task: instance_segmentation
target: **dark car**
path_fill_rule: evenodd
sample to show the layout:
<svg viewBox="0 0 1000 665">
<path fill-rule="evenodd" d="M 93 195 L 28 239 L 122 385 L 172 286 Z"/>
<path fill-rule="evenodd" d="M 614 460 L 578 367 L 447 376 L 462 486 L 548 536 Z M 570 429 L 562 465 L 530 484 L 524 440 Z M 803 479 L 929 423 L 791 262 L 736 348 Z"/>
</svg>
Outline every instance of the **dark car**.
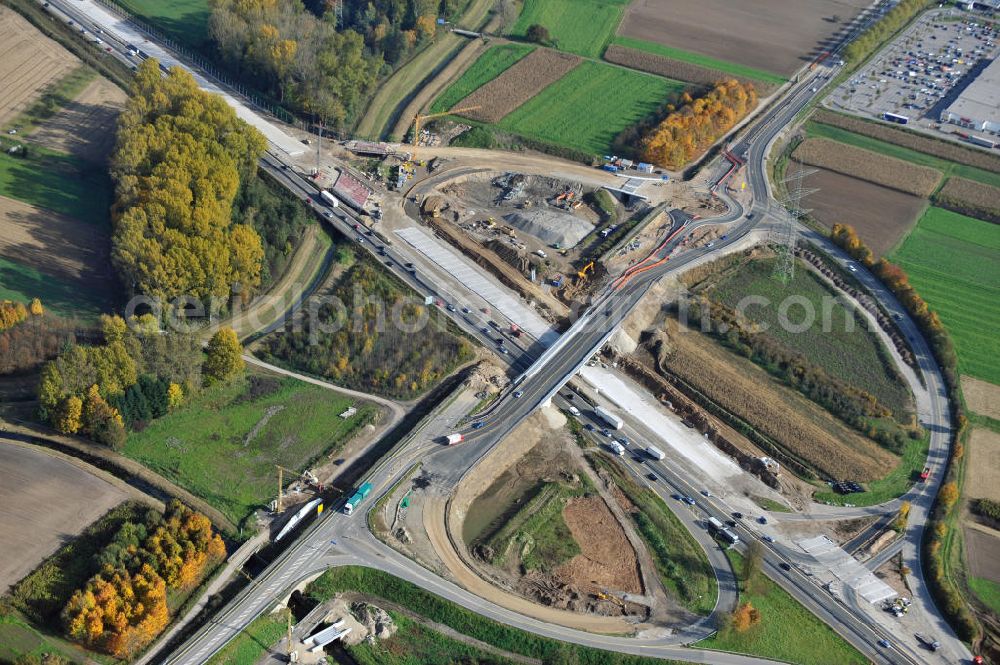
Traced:
<svg viewBox="0 0 1000 665">
<path fill-rule="evenodd" d="M 791 567 L 788 563 L 784 562 L 780 562 L 779 565 L 780 568 L 785 571 L 790 571 Z"/>
<path fill-rule="evenodd" d="M 594 425 L 590 423 L 586 423 L 584 427 L 588 431 L 594 431 L 595 429 Z"/>
<path fill-rule="evenodd" d="M 757 520 L 760 524 L 764 525 L 768 523 L 766 516 L 761 515 Z"/>
<path fill-rule="evenodd" d="M 647 478 L 652 481 L 656 481 L 657 480 L 657 476 L 653 473 L 649 473 L 648 475 L 647 473 Z"/>
<path fill-rule="evenodd" d="M 671 495 L 671 498 L 678 501 L 682 500 L 682 496 L 680 494 L 676 493 L 675 493 Z"/>
<path fill-rule="evenodd" d="M 472 424 L 472 430 L 476 430 L 480 429 L 485 426 L 485 423 L 481 421 L 476 422 Z"/>
<path fill-rule="evenodd" d="M 737 519 L 741 519 L 745 516 L 742 513 L 737 511 L 732 513 L 732 516 Z"/>
<path fill-rule="evenodd" d="M 636 455 L 631 459 L 638 464 L 643 464 L 644 462 L 644 458 L 640 455 Z"/>
<path fill-rule="evenodd" d="M 728 520 L 725 522 L 727 526 L 732 527 L 736 527 L 738 523 L 734 520 Z"/>
</svg>

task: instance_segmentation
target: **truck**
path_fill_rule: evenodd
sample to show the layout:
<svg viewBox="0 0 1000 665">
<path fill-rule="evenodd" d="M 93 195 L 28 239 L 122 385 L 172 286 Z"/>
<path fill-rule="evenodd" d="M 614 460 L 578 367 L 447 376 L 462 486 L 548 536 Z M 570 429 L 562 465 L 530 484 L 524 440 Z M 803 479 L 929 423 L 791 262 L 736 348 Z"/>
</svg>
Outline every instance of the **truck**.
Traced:
<svg viewBox="0 0 1000 665">
<path fill-rule="evenodd" d="M 714 517 L 709 517 L 706 522 L 707 522 L 708 528 L 717 532 L 721 532 L 724 527 L 721 521 Z"/>
<path fill-rule="evenodd" d="M 330 206 L 334 208 L 338 208 L 340 204 L 339 205 L 339 200 L 328 191 L 322 189 L 320 195 L 324 202 Z"/>
<path fill-rule="evenodd" d="M 931 472 L 929 467 L 924 467 L 921 473 L 920 474 L 920 478 L 922 481 L 926 481 L 930 476 L 930 472 Z"/>
<path fill-rule="evenodd" d="M 940 642 L 936 638 L 927 636 L 921 633 L 916 633 L 915 636 L 918 641 L 929 650 L 936 651 L 941 647 Z"/>
<path fill-rule="evenodd" d="M 447 445 L 453 445 L 462 442 L 464 439 L 464 435 L 460 433 L 452 433 L 454 434 L 449 434 L 446 438 Z"/>
<path fill-rule="evenodd" d="M 609 448 L 616 456 L 624 456 L 625 452 L 625 448 L 618 441 L 612 441 L 607 444 Z"/>
<path fill-rule="evenodd" d="M 580 414 L 580 410 L 576 407 L 572 405 L 568 407 L 569 412 L 574 416 L 579 416 Z"/>
<path fill-rule="evenodd" d="M 517 338 L 521 337 L 522 332 L 520 328 L 517 324 L 513 323 L 510 326 L 510 333 L 513 337 Z"/>
<path fill-rule="evenodd" d="M 595 413 L 598 417 L 612 428 L 612 429 L 617 430 L 622 428 L 624 424 L 623 420 L 616 415 L 599 406 L 595 408 Z"/>
<path fill-rule="evenodd" d="M 351 515 L 355 509 L 359 506 L 370 493 L 374 487 L 368 481 L 360 486 L 357 490 L 346 502 L 343 510 L 346 515 Z"/>
<path fill-rule="evenodd" d="M 645 450 L 648 455 L 652 458 L 658 460 L 663 460 L 665 457 L 665 453 L 661 450 L 653 445 L 648 445 Z"/>
<path fill-rule="evenodd" d="M 725 528 L 719 531 L 720 536 L 730 545 L 734 545 L 739 542 L 739 536 L 734 532 L 731 529 Z"/>
</svg>

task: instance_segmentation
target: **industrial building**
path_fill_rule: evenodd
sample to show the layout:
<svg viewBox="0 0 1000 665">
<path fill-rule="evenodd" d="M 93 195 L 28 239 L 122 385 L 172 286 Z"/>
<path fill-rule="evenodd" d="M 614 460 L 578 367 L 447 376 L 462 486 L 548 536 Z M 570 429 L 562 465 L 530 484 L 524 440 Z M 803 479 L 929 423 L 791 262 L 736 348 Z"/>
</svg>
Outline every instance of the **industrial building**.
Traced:
<svg viewBox="0 0 1000 665">
<path fill-rule="evenodd" d="M 940 115 L 940 121 L 957 125 L 978 131 L 1000 132 L 1000 58 L 996 58 L 982 71 Z"/>
</svg>

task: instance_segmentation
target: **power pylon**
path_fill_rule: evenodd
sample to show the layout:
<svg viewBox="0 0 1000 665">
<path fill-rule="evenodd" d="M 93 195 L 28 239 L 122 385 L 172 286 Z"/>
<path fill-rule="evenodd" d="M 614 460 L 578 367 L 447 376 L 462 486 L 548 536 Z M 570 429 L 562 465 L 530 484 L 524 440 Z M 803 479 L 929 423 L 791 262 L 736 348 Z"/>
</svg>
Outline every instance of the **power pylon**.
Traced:
<svg viewBox="0 0 1000 665">
<path fill-rule="evenodd" d="M 817 169 L 808 169 L 800 166 L 793 174 L 788 176 L 785 180 L 787 194 L 783 202 L 788 214 L 784 216 L 782 220 L 775 229 L 772 241 L 778 254 L 773 275 L 787 285 L 794 276 L 795 263 L 794 256 L 794 251 L 797 241 L 797 223 L 812 210 L 801 207 L 803 198 L 819 190 L 803 188 L 803 183 L 805 178 L 817 172 Z"/>
</svg>

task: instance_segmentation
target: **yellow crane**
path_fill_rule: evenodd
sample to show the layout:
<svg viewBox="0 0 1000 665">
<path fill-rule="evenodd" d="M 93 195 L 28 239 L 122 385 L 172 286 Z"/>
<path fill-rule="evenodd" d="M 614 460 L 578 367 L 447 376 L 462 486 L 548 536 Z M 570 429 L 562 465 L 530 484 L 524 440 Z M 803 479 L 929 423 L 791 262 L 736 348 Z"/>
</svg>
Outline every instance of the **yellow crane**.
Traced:
<svg viewBox="0 0 1000 665">
<path fill-rule="evenodd" d="M 423 115 L 417 114 L 414 119 L 413 149 L 413 153 L 412 161 L 416 162 L 417 151 L 420 134 L 420 127 L 423 122 L 429 119 L 471 111 L 480 109 L 482 107 L 478 105 L 454 109 L 444 112 Z"/>
</svg>

